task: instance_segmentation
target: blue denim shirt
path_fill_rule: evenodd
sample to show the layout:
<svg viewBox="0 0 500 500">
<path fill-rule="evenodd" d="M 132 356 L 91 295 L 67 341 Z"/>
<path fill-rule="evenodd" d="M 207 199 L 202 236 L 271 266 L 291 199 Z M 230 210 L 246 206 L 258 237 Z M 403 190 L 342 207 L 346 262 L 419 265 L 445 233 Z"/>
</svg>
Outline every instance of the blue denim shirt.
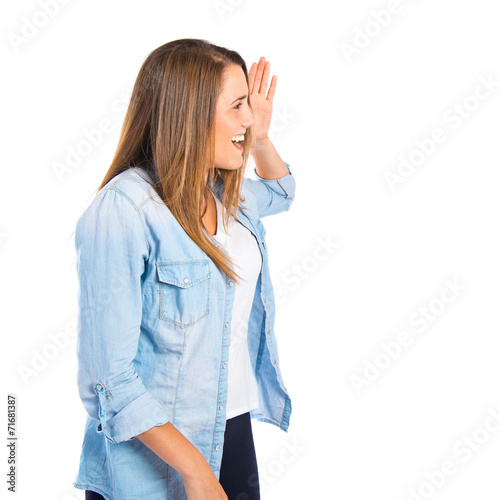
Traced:
<svg viewBox="0 0 500 500">
<path fill-rule="evenodd" d="M 76 267 L 79 283 L 78 295 L 77 380 L 79 394 L 87 414 L 78 472 L 73 487 L 97 491 L 108 500 L 179 500 L 187 498 L 181 475 L 134 436 L 151 428 L 170 422 L 201 452 L 218 479 L 222 455 L 226 416 L 228 353 L 234 284 L 189 237 L 145 178 L 148 174 L 140 168 L 130 168 L 112 179 L 96 196 L 77 221 L 75 233 Z M 264 226 L 260 219 L 289 209 L 295 195 L 295 180 L 287 163 L 289 174 L 275 180 L 245 178 L 242 194 L 246 198 L 238 212 L 238 219 L 256 237 L 263 260 L 253 301 L 248 330 L 248 344 L 259 393 L 259 408 L 250 412 L 250 416 L 288 431 L 291 401 L 281 375 L 274 327 L 275 303 L 269 268 Z M 220 197 L 224 186 L 216 183 L 212 190 Z"/>
</svg>

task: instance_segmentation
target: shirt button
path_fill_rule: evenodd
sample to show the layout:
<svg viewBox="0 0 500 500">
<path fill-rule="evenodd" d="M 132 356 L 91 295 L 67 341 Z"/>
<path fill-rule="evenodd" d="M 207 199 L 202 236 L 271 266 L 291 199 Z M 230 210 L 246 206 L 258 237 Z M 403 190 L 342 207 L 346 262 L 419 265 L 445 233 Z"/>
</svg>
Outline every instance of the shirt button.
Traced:
<svg viewBox="0 0 500 500">
<path fill-rule="evenodd" d="M 274 360 L 274 364 L 276 365 L 277 364 L 277 360 Z"/>
<path fill-rule="evenodd" d="M 222 368 L 225 369 L 226 369 L 226 365 L 227 366 L 225 362 L 223 365 L 222 363 Z"/>
<path fill-rule="evenodd" d="M 219 405 L 219 410 L 223 410 L 224 409 L 224 405 Z"/>
<path fill-rule="evenodd" d="M 267 334 L 270 334 L 270 330 L 267 330 Z"/>
<path fill-rule="evenodd" d="M 229 284 L 229 286 L 233 286 L 233 281 L 230 281 Z"/>
<path fill-rule="evenodd" d="M 227 321 L 225 324 L 226 329 L 228 327 L 229 325 L 229 324 Z"/>
<path fill-rule="evenodd" d="M 216 451 L 219 451 L 220 450 L 220 446 L 218 445 L 216 445 L 215 448 Z"/>
<path fill-rule="evenodd" d="M 96 386 L 96 390 L 99 391 L 102 389 L 102 385 L 98 384 Z"/>
<path fill-rule="evenodd" d="M 189 281 L 189 279 L 188 278 L 184 278 L 183 282 L 184 280 L 184 283 L 188 283 Z"/>
</svg>

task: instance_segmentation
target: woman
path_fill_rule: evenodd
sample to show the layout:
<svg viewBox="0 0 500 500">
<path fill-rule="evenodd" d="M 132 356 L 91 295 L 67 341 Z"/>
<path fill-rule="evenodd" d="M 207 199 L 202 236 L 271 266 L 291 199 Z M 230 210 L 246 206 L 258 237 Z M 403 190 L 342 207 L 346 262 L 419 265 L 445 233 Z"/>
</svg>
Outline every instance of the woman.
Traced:
<svg viewBox="0 0 500 500">
<path fill-rule="evenodd" d="M 79 283 L 78 346 L 78 388 L 87 416 L 79 470 L 73 486 L 86 490 L 87 499 L 127 500 L 202 499 L 259 499 L 259 483 L 250 418 L 256 418 L 288 431 L 291 403 L 280 373 L 274 326 L 274 297 L 270 278 L 264 227 L 259 218 L 287 210 L 294 199 L 295 181 L 287 164 L 282 161 L 268 137 L 276 79 L 274 75 L 268 88 L 270 65 L 263 57 L 248 70 L 239 54 L 202 40 L 186 39 L 170 42 L 153 51 L 145 61 L 137 77 L 113 162 L 91 204 L 78 219 L 75 232 L 76 264 Z M 244 178 L 249 152 L 255 161 L 257 180 Z"/>
</svg>

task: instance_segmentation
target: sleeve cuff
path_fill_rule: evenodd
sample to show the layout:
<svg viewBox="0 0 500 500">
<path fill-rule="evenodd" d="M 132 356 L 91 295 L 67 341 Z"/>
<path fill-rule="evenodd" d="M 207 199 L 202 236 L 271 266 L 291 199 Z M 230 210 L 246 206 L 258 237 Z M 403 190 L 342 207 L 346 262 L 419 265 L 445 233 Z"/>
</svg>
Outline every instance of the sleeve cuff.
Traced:
<svg viewBox="0 0 500 500">
<path fill-rule="evenodd" d="M 140 434 L 155 426 L 163 425 L 168 422 L 165 411 L 161 405 L 147 392 L 146 392 L 131 402 L 106 422 L 104 435 L 114 444 L 133 439 Z M 101 425 L 97 428 L 101 428 Z"/>
<path fill-rule="evenodd" d="M 278 192 L 280 187 L 285 196 L 285 200 L 289 198 L 293 192 L 295 187 L 295 180 L 293 176 L 290 168 L 288 163 L 284 162 L 287 168 L 289 173 L 277 179 L 265 179 L 259 176 L 256 171 L 256 168 L 254 168 L 254 172 L 258 180 L 268 185 Z"/>
</svg>

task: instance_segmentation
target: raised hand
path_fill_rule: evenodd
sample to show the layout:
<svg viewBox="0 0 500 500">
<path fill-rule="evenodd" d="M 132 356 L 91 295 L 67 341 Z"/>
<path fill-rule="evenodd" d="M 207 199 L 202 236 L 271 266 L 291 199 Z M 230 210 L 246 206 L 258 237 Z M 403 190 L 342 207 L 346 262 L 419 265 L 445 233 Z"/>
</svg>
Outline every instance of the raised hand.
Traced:
<svg viewBox="0 0 500 500">
<path fill-rule="evenodd" d="M 255 123 L 254 127 L 255 131 L 255 137 L 257 142 L 266 140 L 268 137 L 268 131 L 270 126 L 272 114 L 273 100 L 275 94 L 277 83 L 277 75 L 273 76 L 268 90 L 268 86 L 270 71 L 270 62 L 263 57 L 261 57 L 258 63 L 253 63 L 248 74 L 249 83 L 250 101 L 254 115 Z"/>
</svg>

